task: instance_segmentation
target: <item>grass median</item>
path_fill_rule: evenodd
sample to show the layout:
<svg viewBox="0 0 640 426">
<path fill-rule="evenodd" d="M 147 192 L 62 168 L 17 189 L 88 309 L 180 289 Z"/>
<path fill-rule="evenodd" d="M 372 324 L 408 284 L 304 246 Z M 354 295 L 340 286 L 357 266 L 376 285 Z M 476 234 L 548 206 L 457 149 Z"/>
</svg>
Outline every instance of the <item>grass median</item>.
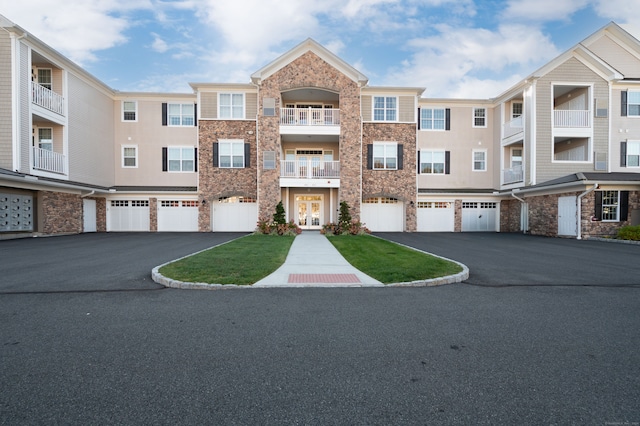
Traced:
<svg viewBox="0 0 640 426">
<path fill-rule="evenodd" d="M 417 281 L 451 275 L 461 272 L 463 268 L 456 263 L 405 247 L 392 242 L 368 235 L 345 235 L 341 236 L 329 236 L 329 240 L 349 263 L 366 274 L 385 284 Z"/>
</svg>

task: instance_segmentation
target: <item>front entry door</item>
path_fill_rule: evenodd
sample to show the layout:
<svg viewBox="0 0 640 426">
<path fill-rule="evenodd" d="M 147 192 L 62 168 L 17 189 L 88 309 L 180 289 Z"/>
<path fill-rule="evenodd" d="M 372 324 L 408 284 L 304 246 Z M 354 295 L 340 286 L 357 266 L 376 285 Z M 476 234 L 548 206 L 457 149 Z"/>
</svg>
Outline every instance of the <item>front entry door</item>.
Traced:
<svg viewBox="0 0 640 426">
<path fill-rule="evenodd" d="M 302 229 L 320 229 L 323 221 L 323 209 L 322 196 L 318 195 L 307 195 L 303 196 L 296 196 L 296 201 L 297 223 Z"/>
</svg>

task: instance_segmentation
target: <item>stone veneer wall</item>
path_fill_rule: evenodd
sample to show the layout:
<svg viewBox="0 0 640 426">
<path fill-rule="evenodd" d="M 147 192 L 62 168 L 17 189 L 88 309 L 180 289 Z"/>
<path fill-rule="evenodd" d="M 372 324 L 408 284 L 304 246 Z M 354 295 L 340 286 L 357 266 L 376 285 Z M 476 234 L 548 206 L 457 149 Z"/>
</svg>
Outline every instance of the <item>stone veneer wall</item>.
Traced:
<svg viewBox="0 0 640 426">
<path fill-rule="evenodd" d="M 58 234 L 81 233 L 83 226 L 83 203 L 81 195 L 56 192 L 42 191 L 38 193 L 38 200 L 39 206 L 38 213 L 41 215 L 40 220 L 41 227 L 38 231 L 44 234 Z"/>
<path fill-rule="evenodd" d="M 416 175 L 417 168 L 416 161 L 416 124 L 370 123 L 364 123 L 363 128 L 362 156 L 365 160 L 362 165 L 363 183 L 363 198 L 374 196 L 385 196 L 399 199 L 404 203 L 405 219 L 405 231 L 416 231 L 417 227 L 415 202 L 417 202 Z M 396 142 L 403 145 L 403 170 L 367 170 L 366 158 L 368 146 L 374 142 Z"/>
<path fill-rule="evenodd" d="M 628 210 L 628 220 L 620 222 L 611 222 L 593 221 L 592 218 L 595 214 L 595 195 L 593 192 L 582 198 L 582 237 L 585 238 L 591 236 L 595 237 L 600 236 L 616 236 L 619 228 L 631 224 L 631 212 L 640 209 L 640 191 L 629 191 Z"/>
<path fill-rule="evenodd" d="M 262 158 L 262 151 L 276 151 L 277 159 L 281 160 L 282 152 L 279 131 L 279 117 L 266 117 L 262 115 L 263 98 L 275 98 L 278 113 L 281 106 L 281 92 L 299 88 L 314 88 L 339 93 L 340 123 L 340 173 L 341 185 L 339 195 L 340 201 L 345 200 L 353 209 L 355 218 L 359 217 L 361 165 L 361 154 L 360 89 L 357 82 L 352 80 L 312 52 L 307 52 L 262 81 L 259 93 L 259 101 L 258 132 L 260 136 L 258 158 Z M 276 170 L 260 170 L 258 181 L 259 216 L 271 216 L 281 196 L 279 184 L 280 163 L 278 160 Z"/>
<path fill-rule="evenodd" d="M 521 202 L 515 199 L 511 199 L 509 200 L 502 200 L 500 203 L 500 232 L 521 232 Z"/>
<path fill-rule="evenodd" d="M 199 138 L 198 161 L 199 187 L 199 229 L 202 233 L 211 231 L 211 204 L 220 198 L 235 196 L 257 197 L 257 164 L 262 156 L 257 156 L 256 133 L 256 122 L 251 120 L 199 120 Z M 241 139 L 250 144 L 250 166 L 246 168 L 225 168 L 213 167 L 213 144 L 222 139 Z M 279 188 L 279 180 L 275 176 L 275 183 Z"/>
<path fill-rule="evenodd" d="M 105 198 L 96 198 L 96 229 L 97 232 L 106 232 L 106 210 L 107 202 Z"/>
<path fill-rule="evenodd" d="M 158 230 L 158 223 L 157 219 L 158 213 L 158 207 L 157 209 L 158 202 L 157 198 L 149 198 L 149 222 L 150 232 L 157 232 Z"/>
<path fill-rule="evenodd" d="M 454 232 L 461 232 L 462 230 L 462 200 L 458 199 L 457 198 L 454 202 Z"/>
</svg>

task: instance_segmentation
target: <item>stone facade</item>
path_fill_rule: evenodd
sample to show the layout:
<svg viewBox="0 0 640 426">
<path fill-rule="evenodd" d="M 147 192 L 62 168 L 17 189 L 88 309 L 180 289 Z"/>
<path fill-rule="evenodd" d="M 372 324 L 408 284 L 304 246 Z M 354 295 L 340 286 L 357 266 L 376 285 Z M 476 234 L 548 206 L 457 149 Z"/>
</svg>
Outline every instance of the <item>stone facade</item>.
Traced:
<svg viewBox="0 0 640 426">
<path fill-rule="evenodd" d="M 58 192 L 42 191 L 38 193 L 38 200 L 39 232 L 46 234 L 70 234 L 81 233 L 83 229 L 83 203 L 81 195 Z"/>
<path fill-rule="evenodd" d="M 612 236 L 616 236 L 620 227 L 631 224 L 631 212 L 640 210 L 640 191 L 629 191 L 628 210 L 627 220 L 619 222 L 604 222 L 594 220 L 595 214 L 595 195 L 593 192 L 582 198 L 582 213 L 581 217 L 582 227 L 582 236 L 585 238 L 590 236 L 595 237 Z"/>
<path fill-rule="evenodd" d="M 521 201 L 514 199 L 509 200 L 504 200 L 500 202 L 500 232 L 521 232 Z"/>
<path fill-rule="evenodd" d="M 107 202 L 105 198 L 95 198 L 96 202 L 96 216 L 97 214 L 96 223 L 96 228 L 97 232 L 106 232 L 107 228 L 106 224 L 107 206 Z"/>
<path fill-rule="evenodd" d="M 367 169 L 366 160 L 363 164 L 362 176 L 363 198 L 378 196 L 391 197 L 400 200 L 404 203 L 405 219 L 405 231 L 416 231 L 417 225 L 415 204 L 417 200 L 416 181 L 416 124 L 364 123 L 363 128 L 363 139 L 361 156 L 366 159 L 368 146 L 375 142 L 396 142 L 403 145 L 403 168 L 399 170 L 373 170 Z"/>
<path fill-rule="evenodd" d="M 157 198 L 149 198 L 149 215 L 150 213 L 149 222 L 150 232 L 158 232 L 158 203 Z"/>
</svg>

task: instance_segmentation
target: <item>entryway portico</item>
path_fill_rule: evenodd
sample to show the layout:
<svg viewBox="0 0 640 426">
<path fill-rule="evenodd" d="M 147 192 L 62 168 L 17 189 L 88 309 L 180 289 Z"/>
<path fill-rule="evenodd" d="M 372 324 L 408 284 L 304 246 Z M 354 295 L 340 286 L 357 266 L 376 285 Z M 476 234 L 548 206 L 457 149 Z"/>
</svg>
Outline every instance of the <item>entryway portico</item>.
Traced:
<svg viewBox="0 0 640 426">
<path fill-rule="evenodd" d="M 294 188 L 282 188 L 282 198 L 285 209 L 287 221 L 292 221 L 304 230 L 321 230 L 322 226 L 328 223 L 337 221 L 338 197 L 338 188 L 304 188 L 296 187 Z"/>
</svg>

